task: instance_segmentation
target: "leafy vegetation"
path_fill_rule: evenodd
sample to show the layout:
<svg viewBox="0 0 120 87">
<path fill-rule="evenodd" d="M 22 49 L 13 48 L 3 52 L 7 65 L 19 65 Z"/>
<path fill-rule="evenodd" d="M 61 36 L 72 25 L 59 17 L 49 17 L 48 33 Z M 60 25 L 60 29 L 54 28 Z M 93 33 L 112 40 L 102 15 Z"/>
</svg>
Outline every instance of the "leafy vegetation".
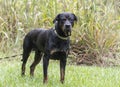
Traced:
<svg viewBox="0 0 120 87">
<path fill-rule="evenodd" d="M 95 55 L 98 61 L 100 59 L 104 57 L 102 56 L 112 57 L 108 54 L 116 55 L 117 52 L 119 52 L 119 39 L 120 19 L 120 15 L 119 0 L 101 0 L 103 1 L 97 0 L 8 0 L 0 0 L 0 53 L 0 57 L 9 56 L 16 54 L 22 53 L 22 45 L 23 39 L 26 33 L 32 29 L 40 27 L 44 28 L 48 28 L 48 29 L 54 26 L 52 22 L 56 15 L 61 12 L 67 11 L 72 12 L 76 14 L 78 18 L 78 22 L 74 28 L 73 31 L 72 37 L 71 39 L 73 43 L 76 43 L 84 47 L 84 55 L 90 56 L 91 55 L 95 54 Z"/>
</svg>

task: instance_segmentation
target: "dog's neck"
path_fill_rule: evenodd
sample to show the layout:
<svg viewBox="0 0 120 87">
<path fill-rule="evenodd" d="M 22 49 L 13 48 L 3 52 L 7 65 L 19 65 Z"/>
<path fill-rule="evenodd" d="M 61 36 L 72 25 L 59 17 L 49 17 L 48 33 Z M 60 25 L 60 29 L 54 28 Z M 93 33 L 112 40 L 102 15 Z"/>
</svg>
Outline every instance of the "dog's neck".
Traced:
<svg viewBox="0 0 120 87">
<path fill-rule="evenodd" d="M 61 39 L 64 40 L 68 40 L 69 36 L 65 36 L 64 32 L 60 29 L 55 26 L 54 29 L 55 34 Z"/>
</svg>

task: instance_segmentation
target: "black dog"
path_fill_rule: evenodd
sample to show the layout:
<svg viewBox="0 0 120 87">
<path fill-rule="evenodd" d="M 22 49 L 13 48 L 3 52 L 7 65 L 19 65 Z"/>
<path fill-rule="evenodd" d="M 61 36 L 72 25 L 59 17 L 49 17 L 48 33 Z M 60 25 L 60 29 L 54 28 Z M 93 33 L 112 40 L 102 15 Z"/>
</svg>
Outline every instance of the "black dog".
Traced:
<svg viewBox="0 0 120 87">
<path fill-rule="evenodd" d="M 23 57 L 22 62 L 23 60 L 22 69 L 22 75 L 25 75 L 25 66 L 30 53 L 33 49 L 35 52 L 35 56 L 34 61 L 30 67 L 30 75 L 32 76 L 34 75 L 34 71 L 36 66 L 40 61 L 43 53 L 43 70 L 44 76 L 43 83 L 46 83 L 47 81 L 47 71 L 49 63 L 49 59 L 51 58 L 56 60 L 60 60 L 60 80 L 62 84 L 64 82 L 65 70 L 67 55 L 68 57 L 70 43 L 69 36 L 71 36 L 72 27 L 74 26 L 74 21 L 77 21 L 77 17 L 72 13 L 68 13 L 66 12 L 64 13 L 58 14 L 56 18 L 54 19 L 53 23 L 55 23 L 55 28 L 49 29 L 50 30 L 40 29 L 36 29 L 31 31 L 25 36 L 23 46 Z"/>
</svg>

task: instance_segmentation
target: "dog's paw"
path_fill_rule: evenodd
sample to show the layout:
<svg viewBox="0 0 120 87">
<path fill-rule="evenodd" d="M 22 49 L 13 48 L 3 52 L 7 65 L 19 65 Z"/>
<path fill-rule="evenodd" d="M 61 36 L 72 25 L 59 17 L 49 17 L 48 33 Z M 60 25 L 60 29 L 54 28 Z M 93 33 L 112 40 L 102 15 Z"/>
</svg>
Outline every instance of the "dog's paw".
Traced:
<svg viewBox="0 0 120 87">
<path fill-rule="evenodd" d="M 60 80 L 61 83 L 64 84 L 64 80 Z"/>
</svg>

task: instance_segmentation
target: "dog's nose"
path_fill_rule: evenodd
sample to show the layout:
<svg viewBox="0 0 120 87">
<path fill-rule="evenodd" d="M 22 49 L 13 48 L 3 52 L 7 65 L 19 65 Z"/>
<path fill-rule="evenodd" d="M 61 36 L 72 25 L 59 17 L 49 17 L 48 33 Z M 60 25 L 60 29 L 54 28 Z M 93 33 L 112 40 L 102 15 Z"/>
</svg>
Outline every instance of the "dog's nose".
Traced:
<svg viewBox="0 0 120 87">
<path fill-rule="evenodd" d="M 70 28 L 70 25 L 65 25 L 66 28 Z"/>
</svg>

